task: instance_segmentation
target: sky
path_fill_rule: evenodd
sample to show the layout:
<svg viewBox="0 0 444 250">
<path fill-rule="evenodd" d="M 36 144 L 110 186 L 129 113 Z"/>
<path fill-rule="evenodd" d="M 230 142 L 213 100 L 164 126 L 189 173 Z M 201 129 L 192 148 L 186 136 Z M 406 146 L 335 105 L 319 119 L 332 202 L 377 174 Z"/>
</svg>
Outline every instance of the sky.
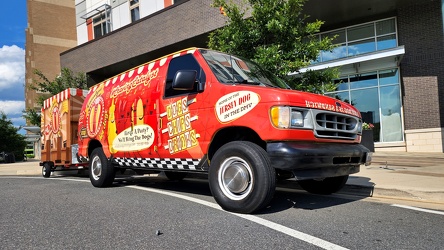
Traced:
<svg viewBox="0 0 444 250">
<path fill-rule="evenodd" d="M 0 10 L 0 110 L 6 114 L 8 119 L 12 121 L 15 126 L 24 126 L 26 122 L 22 117 L 22 112 L 25 108 L 24 92 L 25 76 L 25 30 L 27 26 L 26 0 L 15 0 L 2 3 Z M 23 133 L 23 129 L 19 132 Z"/>
</svg>

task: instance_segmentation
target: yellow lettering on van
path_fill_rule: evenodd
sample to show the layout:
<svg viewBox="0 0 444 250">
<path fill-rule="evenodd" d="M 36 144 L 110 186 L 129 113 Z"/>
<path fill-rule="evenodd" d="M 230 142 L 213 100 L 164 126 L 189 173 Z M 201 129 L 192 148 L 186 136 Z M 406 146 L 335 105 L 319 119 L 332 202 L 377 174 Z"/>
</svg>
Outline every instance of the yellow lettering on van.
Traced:
<svg viewBox="0 0 444 250">
<path fill-rule="evenodd" d="M 177 111 L 177 116 L 181 116 L 183 114 L 182 111 L 182 100 L 178 100 L 176 103 Z"/>
<path fill-rule="evenodd" d="M 166 107 L 167 111 L 167 118 L 169 121 L 172 120 L 173 116 L 172 118 L 172 114 L 171 105 L 169 105 Z"/>
<path fill-rule="evenodd" d="M 111 91 L 110 98 L 114 98 L 118 96 L 123 93 L 128 94 L 134 89 L 136 88 L 143 83 L 144 86 L 149 86 L 152 79 L 156 78 L 158 74 L 159 70 L 159 68 L 156 69 L 145 74 L 141 75 L 137 75 L 133 80 L 126 82 L 124 84 L 117 86 L 114 87 Z"/>
</svg>

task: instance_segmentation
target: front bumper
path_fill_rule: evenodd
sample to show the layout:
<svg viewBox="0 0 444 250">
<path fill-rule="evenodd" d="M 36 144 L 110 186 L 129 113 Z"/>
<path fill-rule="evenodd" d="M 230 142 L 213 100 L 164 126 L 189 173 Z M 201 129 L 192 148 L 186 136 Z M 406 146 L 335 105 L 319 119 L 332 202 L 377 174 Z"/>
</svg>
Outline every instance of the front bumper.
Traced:
<svg viewBox="0 0 444 250">
<path fill-rule="evenodd" d="M 306 179 L 321 178 L 353 174 L 359 172 L 359 166 L 363 164 L 368 165 L 371 163 L 371 159 L 372 153 L 365 147 L 359 144 L 333 144 L 284 142 L 267 143 L 267 150 L 271 163 L 274 168 L 292 172 L 298 180 Z"/>
</svg>

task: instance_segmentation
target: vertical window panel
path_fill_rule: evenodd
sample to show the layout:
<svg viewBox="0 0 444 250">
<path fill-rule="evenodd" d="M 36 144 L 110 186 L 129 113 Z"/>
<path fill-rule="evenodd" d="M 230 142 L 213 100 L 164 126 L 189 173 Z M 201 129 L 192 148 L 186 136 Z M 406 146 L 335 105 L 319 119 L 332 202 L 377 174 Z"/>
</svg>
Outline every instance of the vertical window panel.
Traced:
<svg viewBox="0 0 444 250">
<path fill-rule="evenodd" d="M 381 113 L 382 125 L 381 129 L 382 141 L 387 142 L 402 141 L 403 139 L 402 131 L 401 110 L 401 102 L 399 97 L 400 91 L 399 85 L 395 85 L 391 86 L 380 87 Z"/>
<path fill-rule="evenodd" d="M 374 88 L 350 91 L 351 100 L 351 104 L 355 106 L 361 113 L 363 122 L 372 123 L 374 126 L 373 130 L 374 140 L 376 141 L 380 141 L 380 130 L 381 124 L 380 120 L 379 107 L 378 88 Z"/>
<path fill-rule="evenodd" d="M 139 0 L 131 0 L 129 1 L 130 5 L 131 21 L 132 22 L 136 21 L 140 19 L 139 4 Z"/>
</svg>

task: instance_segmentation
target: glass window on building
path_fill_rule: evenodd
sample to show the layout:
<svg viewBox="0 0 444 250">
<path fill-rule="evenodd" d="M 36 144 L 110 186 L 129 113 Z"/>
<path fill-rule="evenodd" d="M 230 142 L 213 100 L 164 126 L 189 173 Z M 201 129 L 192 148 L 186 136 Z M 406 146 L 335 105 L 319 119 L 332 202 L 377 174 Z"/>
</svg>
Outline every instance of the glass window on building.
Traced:
<svg viewBox="0 0 444 250">
<path fill-rule="evenodd" d="M 327 37 L 334 38 L 333 43 L 336 47 L 331 51 L 322 51 L 319 57 L 315 63 L 322 62 L 359 55 L 372 52 L 393 48 L 397 46 L 397 40 L 395 18 L 390 18 L 388 19 L 380 20 L 368 23 L 356 25 L 320 34 L 320 39 Z"/>
<path fill-rule="evenodd" d="M 375 142 L 398 142 L 404 140 L 402 129 L 401 104 L 400 80 L 398 67 L 392 69 L 382 70 L 345 76 L 335 81 L 339 84 L 335 92 L 326 93 L 328 96 L 348 102 L 355 106 L 361 113 L 363 121 L 374 125 L 373 133 Z"/>
<path fill-rule="evenodd" d="M 103 12 L 102 13 L 98 15 L 93 18 L 93 22 L 94 38 L 96 39 L 101 37 L 110 32 L 111 32 L 110 20 L 110 16 L 106 14 L 108 13 Z"/>
<path fill-rule="evenodd" d="M 132 22 L 136 21 L 140 19 L 139 2 L 139 0 L 129 0 L 130 9 L 131 17 L 131 22 Z"/>
</svg>

